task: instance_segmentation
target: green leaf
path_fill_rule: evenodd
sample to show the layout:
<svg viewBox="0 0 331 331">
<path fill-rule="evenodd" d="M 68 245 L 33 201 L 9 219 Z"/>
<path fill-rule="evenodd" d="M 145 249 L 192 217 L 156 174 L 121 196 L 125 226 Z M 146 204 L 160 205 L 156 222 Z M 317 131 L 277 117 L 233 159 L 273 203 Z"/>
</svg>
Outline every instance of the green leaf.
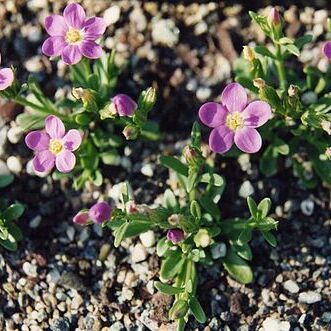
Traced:
<svg viewBox="0 0 331 331">
<path fill-rule="evenodd" d="M 0 188 L 2 188 L 6 187 L 11 184 L 14 180 L 14 176 L 11 174 L 9 175 L 0 175 Z"/>
<path fill-rule="evenodd" d="M 115 231 L 114 232 L 115 239 L 114 240 L 114 245 L 116 248 L 119 247 L 120 244 L 124 237 L 126 231 L 129 225 L 129 223 L 128 222 L 125 222 Z"/>
<path fill-rule="evenodd" d="M 302 49 L 305 44 L 309 43 L 313 40 L 313 36 L 309 34 L 307 34 L 305 35 L 300 37 L 295 40 L 295 44 L 299 50 Z"/>
<path fill-rule="evenodd" d="M 20 217 L 21 217 L 24 212 L 24 208 L 25 209 L 23 205 L 19 203 L 17 203 L 10 205 L 4 212 L 2 216 L 2 217 L 8 221 L 16 220 Z"/>
<path fill-rule="evenodd" d="M 39 129 L 43 127 L 45 118 L 47 114 L 40 112 L 33 112 L 31 113 L 23 113 L 19 114 L 16 118 L 16 122 L 19 127 L 20 127 L 25 131 L 27 131 L 35 129 Z"/>
<path fill-rule="evenodd" d="M 267 216 L 270 210 L 271 206 L 271 200 L 269 198 L 265 198 L 258 204 L 257 208 L 260 212 L 261 213 L 261 217 L 263 218 Z"/>
<path fill-rule="evenodd" d="M 21 241 L 23 239 L 23 235 L 22 232 L 18 226 L 13 222 L 9 222 L 8 224 L 7 222 L 7 227 L 9 232 L 13 237 L 17 241 Z"/>
<path fill-rule="evenodd" d="M 182 288 L 176 287 L 163 283 L 159 281 L 156 281 L 154 284 L 155 288 L 160 292 L 167 295 L 172 295 L 179 294 L 184 292 L 184 289 Z"/>
<path fill-rule="evenodd" d="M 227 253 L 227 256 L 223 259 L 223 264 L 226 270 L 227 270 L 231 277 L 240 282 L 244 284 L 247 284 L 253 281 L 253 273 L 250 267 L 242 258 L 238 256 L 232 248 L 230 248 Z"/>
<path fill-rule="evenodd" d="M 192 146 L 198 149 L 200 149 L 201 145 L 201 130 L 200 126 L 197 121 L 195 121 L 192 127 L 191 136 L 191 142 Z"/>
<path fill-rule="evenodd" d="M 252 252 L 250 247 L 247 243 L 243 245 L 236 245 L 232 246 L 238 255 L 244 259 L 249 261 L 252 260 Z"/>
<path fill-rule="evenodd" d="M 205 323 L 206 321 L 206 316 L 199 302 L 196 297 L 192 297 L 189 303 L 189 306 L 195 319 L 200 323 Z"/>
<path fill-rule="evenodd" d="M 11 251 L 16 251 L 17 249 L 17 243 L 14 238 L 10 235 L 9 235 L 8 239 L 4 240 L 1 240 L 0 238 L 0 244 L 7 249 Z"/>
<path fill-rule="evenodd" d="M 246 244 L 251 240 L 252 236 L 252 230 L 249 228 L 247 228 L 245 229 L 241 232 L 239 237 L 237 241 L 238 243 L 238 245 L 244 245 Z"/>
<path fill-rule="evenodd" d="M 194 172 L 189 174 L 187 183 L 186 188 L 187 193 L 189 193 L 194 189 L 198 175 L 196 172 Z"/>
<path fill-rule="evenodd" d="M 261 55 L 269 57 L 269 58 L 276 59 L 276 57 L 267 47 L 263 46 L 256 46 L 254 49 L 256 53 L 261 54 Z"/>
<path fill-rule="evenodd" d="M 257 225 L 259 230 L 262 231 L 267 231 L 278 228 L 277 227 L 278 223 L 279 222 L 275 221 L 272 217 L 266 217 L 259 221 Z"/>
<path fill-rule="evenodd" d="M 176 210 L 179 206 L 176 198 L 174 194 L 170 189 L 166 189 L 166 190 L 164 193 L 163 200 L 163 204 L 166 208 Z"/>
<path fill-rule="evenodd" d="M 167 280 L 171 279 L 176 276 L 177 273 L 179 273 L 185 261 L 185 259 L 182 255 L 178 248 L 177 250 L 171 252 L 167 258 L 162 262 L 160 271 L 160 275 L 163 280 Z"/>
<path fill-rule="evenodd" d="M 102 173 L 98 170 L 97 170 L 93 173 L 92 178 L 93 184 L 97 186 L 101 186 L 103 183 L 103 178 Z"/>
<path fill-rule="evenodd" d="M 123 237 L 123 239 L 126 238 L 135 236 L 148 231 L 149 230 L 153 227 L 153 224 L 150 222 L 134 221 L 132 221 L 128 223 L 128 225 L 125 230 Z"/>
<path fill-rule="evenodd" d="M 164 166 L 175 171 L 177 173 L 186 177 L 188 177 L 188 167 L 179 160 L 177 158 L 170 156 L 166 156 L 164 155 L 160 157 L 160 163 Z"/>
<path fill-rule="evenodd" d="M 221 219 L 220 218 L 220 210 L 219 208 L 208 195 L 203 195 L 199 200 L 200 205 L 217 220 Z"/>
<path fill-rule="evenodd" d="M 277 240 L 274 235 L 270 232 L 266 231 L 261 231 L 262 234 L 264 238 L 272 247 L 276 247 L 277 245 Z"/>
<path fill-rule="evenodd" d="M 101 153 L 100 156 L 103 163 L 107 165 L 111 165 L 114 164 L 118 157 L 118 154 L 116 150 L 114 150 L 116 149 Z"/>
<path fill-rule="evenodd" d="M 157 244 L 156 251 L 157 255 L 160 257 L 164 256 L 168 250 L 170 246 L 169 247 L 169 242 L 166 237 L 163 237 L 163 238 L 159 240 Z"/>
<path fill-rule="evenodd" d="M 199 203 L 195 200 L 193 200 L 190 205 L 190 212 L 193 217 L 199 220 L 201 219 L 201 209 Z"/>
<path fill-rule="evenodd" d="M 225 181 L 223 177 L 217 174 L 204 173 L 201 177 L 200 182 L 203 183 L 211 184 L 211 185 L 219 187 L 225 186 Z"/>
<path fill-rule="evenodd" d="M 253 217 L 253 218 L 257 218 L 258 214 L 258 209 L 256 204 L 254 200 L 249 196 L 248 198 L 247 196 L 247 202 L 250 212 Z"/>
<path fill-rule="evenodd" d="M 89 88 L 94 89 L 92 90 L 98 91 L 100 87 L 100 84 L 99 79 L 97 74 L 91 74 L 90 76 L 89 74 L 88 80 L 88 84 Z"/>
<path fill-rule="evenodd" d="M 181 299 L 177 300 L 176 300 L 169 312 L 169 318 L 172 320 L 176 320 L 185 317 L 186 313 L 187 315 L 188 308 L 188 304 L 185 300 Z"/>
<path fill-rule="evenodd" d="M 277 156 L 274 155 L 273 149 L 272 145 L 269 145 L 265 150 L 262 155 L 260 159 L 259 166 L 261 171 L 265 176 L 269 177 L 277 173 Z"/>
<path fill-rule="evenodd" d="M 279 39 L 279 43 L 282 45 L 293 44 L 294 42 L 294 40 L 290 38 L 286 37 L 283 37 Z"/>
<path fill-rule="evenodd" d="M 300 57 L 300 51 L 294 44 L 291 44 L 283 46 L 285 47 L 287 51 L 294 55 L 298 57 L 299 55 Z"/>
</svg>

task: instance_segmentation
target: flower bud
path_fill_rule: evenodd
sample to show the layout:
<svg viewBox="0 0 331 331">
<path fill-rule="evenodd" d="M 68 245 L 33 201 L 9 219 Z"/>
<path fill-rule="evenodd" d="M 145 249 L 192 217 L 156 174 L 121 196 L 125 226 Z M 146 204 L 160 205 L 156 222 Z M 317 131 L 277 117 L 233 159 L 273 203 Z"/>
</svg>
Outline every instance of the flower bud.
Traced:
<svg viewBox="0 0 331 331">
<path fill-rule="evenodd" d="M 330 161 L 331 159 L 331 147 L 327 147 L 325 153 L 325 154 Z"/>
<path fill-rule="evenodd" d="M 261 89 L 265 87 L 266 86 L 266 82 L 261 78 L 257 78 L 253 80 L 253 85 L 258 88 Z"/>
<path fill-rule="evenodd" d="M 88 223 L 89 217 L 89 213 L 86 211 L 82 211 L 78 212 L 75 216 L 74 215 L 73 222 L 80 225 L 86 225 Z"/>
<path fill-rule="evenodd" d="M 119 116 L 126 116 L 131 117 L 137 108 L 137 104 L 132 98 L 125 94 L 119 94 L 112 98 L 112 102 L 115 109 Z"/>
<path fill-rule="evenodd" d="M 255 58 L 255 53 L 253 49 L 251 47 L 247 46 L 243 46 L 243 54 L 244 58 L 250 62 L 252 62 Z"/>
<path fill-rule="evenodd" d="M 167 239 L 173 243 L 174 244 L 176 244 L 184 240 L 185 236 L 183 231 L 179 229 L 170 229 L 172 230 L 168 230 L 167 235 Z"/>
<path fill-rule="evenodd" d="M 102 108 L 99 112 L 101 120 L 103 120 L 107 118 L 115 118 L 117 115 L 117 111 L 114 104 L 112 102 L 107 104 L 106 105 L 103 109 Z"/>
<path fill-rule="evenodd" d="M 144 107 L 146 110 L 146 107 L 148 111 L 153 107 L 156 101 L 156 89 L 153 87 L 149 87 L 146 91 L 143 98 Z"/>
<path fill-rule="evenodd" d="M 127 125 L 122 132 L 126 139 L 129 140 L 133 140 L 137 138 L 139 132 L 137 128 L 135 126 L 131 125 Z"/>
<path fill-rule="evenodd" d="M 108 204 L 105 202 L 100 202 L 95 204 L 90 208 L 89 213 L 89 218 L 95 223 L 102 223 L 105 221 L 109 220 L 111 217 L 112 209 L 109 204 Z"/>
<path fill-rule="evenodd" d="M 131 200 L 126 203 L 126 210 L 127 214 L 133 214 L 138 212 L 138 208 L 136 204 L 133 200 Z"/>
<path fill-rule="evenodd" d="M 92 101 L 93 97 L 92 93 L 87 89 L 84 89 L 80 87 L 76 88 L 73 88 L 72 91 L 72 95 L 78 100 L 82 100 L 83 103 L 88 103 Z"/>
<path fill-rule="evenodd" d="M 294 97 L 298 95 L 299 89 L 297 85 L 295 85 L 291 84 L 288 89 L 288 93 L 289 97 Z"/>
<path fill-rule="evenodd" d="M 171 225 L 176 226 L 178 226 L 180 222 L 183 218 L 183 216 L 179 214 L 173 214 L 168 217 L 168 221 Z"/>
<path fill-rule="evenodd" d="M 268 21 L 271 26 L 277 27 L 281 24 L 281 20 L 280 15 L 278 11 L 274 6 L 270 11 L 268 17 Z"/>
<path fill-rule="evenodd" d="M 208 246 L 212 243 L 212 239 L 209 234 L 207 230 L 205 229 L 200 229 L 196 235 L 194 237 L 194 241 L 197 247 L 200 247 L 204 248 Z"/>
<path fill-rule="evenodd" d="M 187 163 L 189 164 L 195 161 L 196 156 L 197 158 L 197 153 L 194 148 L 190 147 L 191 146 L 186 146 L 183 151 L 183 154 L 185 158 Z"/>
</svg>

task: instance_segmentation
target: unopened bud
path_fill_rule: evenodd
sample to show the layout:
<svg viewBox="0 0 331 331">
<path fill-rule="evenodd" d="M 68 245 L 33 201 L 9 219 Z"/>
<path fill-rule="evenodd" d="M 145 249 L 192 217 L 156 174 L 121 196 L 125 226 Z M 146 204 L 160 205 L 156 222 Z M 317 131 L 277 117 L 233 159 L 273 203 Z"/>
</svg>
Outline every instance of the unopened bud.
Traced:
<svg viewBox="0 0 331 331">
<path fill-rule="evenodd" d="M 196 235 L 194 237 L 194 241 L 197 247 L 200 247 L 204 248 L 208 246 L 212 243 L 212 239 L 209 234 L 207 230 L 205 229 L 200 229 Z"/>
<path fill-rule="evenodd" d="M 174 244 L 176 244 L 184 240 L 185 236 L 183 231 L 179 229 L 170 229 L 172 230 L 168 230 L 167 235 L 167 239 L 173 243 Z"/>
<path fill-rule="evenodd" d="M 80 87 L 77 87 L 72 89 L 72 94 L 77 100 L 81 100 L 84 103 L 88 103 L 92 101 L 93 97 L 92 93 L 88 89 L 84 89 Z"/>
<path fill-rule="evenodd" d="M 137 128 L 135 126 L 131 125 L 127 125 L 124 129 L 122 133 L 124 133 L 123 134 L 127 140 L 133 140 L 137 138 L 139 132 Z"/>
<path fill-rule="evenodd" d="M 88 211 L 80 211 L 74 216 L 73 221 L 76 224 L 82 225 L 86 225 L 87 224 L 89 219 L 89 215 Z"/>
<path fill-rule="evenodd" d="M 288 93 L 289 97 L 294 97 L 298 95 L 299 89 L 297 85 L 295 85 L 291 84 L 288 89 Z"/>
<path fill-rule="evenodd" d="M 132 98 L 125 94 L 119 94 L 112 98 L 112 100 L 113 106 L 115 110 L 119 115 L 120 116 L 125 116 L 132 117 L 134 113 L 137 108 L 137 104 Z"/>
<path fill-rule="evenodd" d="M 155 104 L 157 95 L 156 94 L 156 89 L 153 87 L 149 87 L 146 91 L 144 96 L 144 100 L 145 106 L 150 107 L 150 108 Z"/>
<path fill-rule="evenodd" d="M 322 120 L 321 122 L 321 126 L 324 131 L 328 133 L 328 135 L 331 135 L 331 122 L 326 120 Z"/>
<path fill-rule="evenodd" d="M 331 159 L 331 147 L 327 147 L 325 153 L 325 154 L 330 161 Z"/>
<path fill-rule="evenodd" d="M 138 208 L 136 204 L 133 200 L 131 200 L 126 203 L 126 212 L 129 214 L 133 214 L 138 212 Z"/>
<path fill-rule="evenodd" d="M 196 153 L 195 149 L 190 146 L 186 146 L 183 151 L 183 154 L 185 158 L 187 163 L 189 164 L 195 161 L 195 159 L 197 156 L 197 151 Z"/>
<path fill-rule="evenodd" d="M 168 222 L 172 225 L 176 226 L 180 224 L 179 223 L 183 220 L 183 216 L 179 214 L 173 214 L 168 217 Z"/>
<path fill-rule="evenodd" d="M 115 118 L 117 115 L 118 114 L 114 104 L 112 103 L 108 103 L 104 108 L 99 111 L 100 116 L 101 120 L 108 118 Z"/>
<path fill-rule="evenodd" d="M 257 78 L 253 80 L 253 85 L 258 88 L 261 89 L 265 87 L 266 86 L 266 82 L 261 78 Z"/>
<path fill-rule="evenodd" d="M 269 24 L 275 27 L 279 26 L 281 24 L 281 20 L 280 15 L 278 11 L 274 6 L 270 11 L 268 16 L 268 20 Z"/>
<path fill-rule="evenodd" d="M 244 58 L 250 62 L 254 60 L 255 58 L 255 53 L 254 51 L 251 47 L 247 46 L 243 46 L 243 54 Z"/>
</svg>

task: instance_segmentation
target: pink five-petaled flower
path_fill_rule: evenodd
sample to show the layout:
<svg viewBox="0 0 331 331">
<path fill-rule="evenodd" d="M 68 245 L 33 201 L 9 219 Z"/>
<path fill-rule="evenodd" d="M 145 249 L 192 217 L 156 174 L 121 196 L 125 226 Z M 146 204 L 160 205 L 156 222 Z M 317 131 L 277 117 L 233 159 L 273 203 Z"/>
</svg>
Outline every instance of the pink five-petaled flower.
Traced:
<svg viewBox="0 0 331 331">
<path fill-rule="evenodd" d="M 86 15 L 83 7 L 76 3 L 71 3 L 64 9 L 63 16 L 54 14 L 45 18 L 45 28 L 50 37 L 43 43 L 42 48 L 43 53 L 48 56 L 61 56 L 63 61 L 69 65 L 78 63 L 81 60 L 82 56 L 93 59 L 99 58 L 102 54 L 102 47 L 96 43 L 95 40 L 102 36 L 106 28 L 106 23 L 103 18 L 95 17 L 86 18 Z"/>
<path fill-rule="evenodd" d="M 331 41 L 329 41 L 325 43 L 323 49 L 324 55 L 329 59 L 331 59 Z"/>
<path fill-rule="evenodd" d="M 14 74 L 12 69 L 8 68 L 4 68 L 0 69 L 0 91 L 4 90 L 10 86 L 11 86 L 14 80 Z M 0 64 L 1 62 L 1 53 L 0 55 Z"/>
<path fill-rule="evenodd" d="M 72 152 L 78 149 L 82 141 L 82 137 L 79 131 L 75 129 L 72 129 L 65 133 L 65 128 L 63 123 L 58 117 L 51 115 L 45 119 L 45 131 L 33 131 L 28 134 L 25 139 L 26 145 L 36 153 L 33 162 L 34 169 L 38 172 L 46 172 L 51 170 L 54 166 L 61 172 L 65 173 L 69 172 L 74 168 L 76 161 L 76 157 Z"/>
<path fill-rule="evenodd" d="M 99 224 L 110 219 L 111 217 L 112 209 L 110 205 L 108 203 L 104 202 L 100 202 L 95 204 L 90 208 L 89 213 L 89 217 L 94 223 L 98 223 Z"/>
<path fill-rule="evenodd" d="M 255 128 L 259 127 L 266 123 L 271 117 L 271 108 L 267 102 L 257 100 L 248 104 L 246 91 L 239 83 L 231 83 L 224 88 L 221 97 L 221 104 L 213 102 L 209 102 L 202 105 L 199 110 L 199 116 L 201 121 L 207 126 L 213 128 L 209 138 L 209 145 L 212 151 L 219 153 L 224 153 L 230 149 L 234 142 L 238 148 L 244 152 L 251 153 L 257 152 L 262 147 L 262 140 L 260 135 Z"/>
</svg>

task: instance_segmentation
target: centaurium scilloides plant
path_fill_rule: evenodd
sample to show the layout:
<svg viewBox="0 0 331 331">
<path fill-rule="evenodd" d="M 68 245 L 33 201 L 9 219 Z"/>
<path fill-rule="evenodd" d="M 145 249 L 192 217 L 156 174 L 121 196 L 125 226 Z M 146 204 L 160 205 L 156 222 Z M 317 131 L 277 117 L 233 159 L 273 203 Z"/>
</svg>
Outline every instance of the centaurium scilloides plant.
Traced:
<svg viewBox="0 0 331 331">
<path fill-rule="evenodd" d="M 118 164 L 120 152 L 124 145 L 126 140 L 134 140 L 140 137 L 148 139 L 158 139 L 159 135 L 156 123 L 148 121 L 148 114 L 152 109 L 156 100 L 156 90 L 151 87 L 142 92 L 136 101 L 125 93 L 114 93 L 121 70 L 115 63 L 115 52 L 108 54 L 102 50 L 102 43 L 101 38 L 106 31 L 107 25 L 104 19 L 99 17 L 87 17 L 82 6 L 76 3 L 71 3 L 64 8 L 63 15 L 53 14 L 45 18 L 44 26 L 49 36 L 42 45 L 42 52 L 53 60 L 58 58 L 68 65 L 70 83 L 72 87 L 71 93 L 64 94 L 58 101 L 46 96 L 37 82 L 33 77 L 29 78 L 27 83 L 21 84 L 14 76 L 13 70 L 8 68 L 0 69 L 0 95 L 25 106 L 25 111 L 17 117 L 16 121 L 19 127 L 28 132 L 25 140 L 28 147 L 34 151 L 33 167 L 36 173 L 51 171 L 55 165 L 56 170 L 52 174 L 54 179 L 71 176 L 76 189 L 83 187 L 87 182 L 92 182 L 96 185 L 101 185 L 103 181 L 102 169 L 109 165 Z"/>
<path fill-rule="evenodd" d="M 199 124 L 195 123 L 192 130 L 191 141 L 184 149 L 180 158 L 167 155 L 160 156 L 160 163 L 170 170 L 173 184 L 180 189 L 179 195 L 184 198 L 179 199 L 170 187 L 165 191 L 162 204 L 156 208 L 151 208 L 145 205 L 136 205 L 129 193 L 128 184 L 123 184 L 122 197 L 122 204 L 113 209 L 105 202 L 100 202 L 94 205 L 88 210 L 79 211 L 72 221 L 79 225 L 87 225 L 97 223 L 112 230 L 114 235 L 114 246 L 118 247 L 124 239 L 141 234 L 148 231 L 160 229 L 165 234 L 157 243 L 157 255 L 162 259 L 159 280 L 155 282 L 155 286 L 161 293 L 173 296 L 174 300 L 169 313 L 169 319 L 177 322 L 177 330 L 183 330 L 190 314 L 194 316 L 198 322 L 205 323 L 206 316 L 198 298 L 198 273 L 197 269 L 200 264 L 206 266 L 216 263 L 222 265 L 227 272 L 236 280 L 245 284 L 253 281 L 253 273 L 248 263 L 252 258 L 252 252 L 249 243 L 252 239 L 252 232 L 257 229 L 271 246 L 276 246 L 276 239 L 270 231 L 277 228 L 277 222 L 268 215 L 271 207 L 271 199 L 265 198 L 257 205 L 251 197 L 247 201 L 251 216 L 244 218 L 222 219 L 219 203 L 226 184 L 224 178 L 215 172 L 214 166 L 203 155 L 201 147 L 201 136 Z"/>
</svg>

